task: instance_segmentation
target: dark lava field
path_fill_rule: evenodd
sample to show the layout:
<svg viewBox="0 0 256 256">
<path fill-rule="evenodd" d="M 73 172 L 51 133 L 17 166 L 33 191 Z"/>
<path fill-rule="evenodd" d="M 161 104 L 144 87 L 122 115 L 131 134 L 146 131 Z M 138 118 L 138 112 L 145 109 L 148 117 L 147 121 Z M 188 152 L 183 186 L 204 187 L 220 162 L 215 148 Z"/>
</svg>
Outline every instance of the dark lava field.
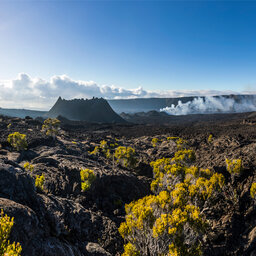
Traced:
<svg viewBox="0 0 256 256">
<path fill-rule="evenodd" d="M 118 231 L 120 223 L 124 221 L 125 214 L 124 205 L 152 193 L 149 187 L 153 177 L 152 168 L 150 162 L 163 157 L 173 157 L 176 149 L 175 143 L 170 144 L 166 141 L 167 137 L 177 136 L 188 141 L 188 146 L 195 151 L 196 157 L 195 165 L 204 168 L 208 168 L 224 175 L 225 183 L 223 190 L 212 207 L 203 209 L 211 224 L 203 241 L 203 255 L 207 256 L 218 255 L 256 255 L 256 210 L 255 201 L 250 196 L 251 183 L 256 182 L 256 113 L 244 113 L 240 114 L 199 115 L 168 118 L 168 123 L 165 119 L 160 121 L 152 119 L 139 124 L 132 123 L 122 124 L 92 124 L 62 120 L 59 134 L 55 140 L 41 132 L 42 122 L 29 118 L 23 119 L 0 116 L 0 208 L 10 216 L 15 218 L 10 240 L 20 242 L 22 247 L 22 255 L 31 256 L 43 256 L 122 255 L 124 242 Z M 134 168 L 128 169 L 101 155 L 93 155 L 89 153 L 103 140 L 123 146 L 130 146 L 134 148 L 138 162 Z M 27 135 L 28 149 L 23 152 L 16 152 L 7 141 L 8 133 L 19 132 Z M 88 191 L 81 191 L 80 168 L 89 168 L 95 172 L 96 178 Z M 243 171 L 233 179 L 226 169 L 225 158 L 234 159 L 242 159 Z M 35 186 L 36 175 L 45 175 L 44 189 L 40 193 Z M 23 166 L 27 161 L 34 166 L 33 172 L 26 171 Z M 158 138 L 161 143 L 153 147 L 151 142 L 153 138 Z M 211 133 L 213 137 L 211 144 L 207 139 Z"/>
</svg>

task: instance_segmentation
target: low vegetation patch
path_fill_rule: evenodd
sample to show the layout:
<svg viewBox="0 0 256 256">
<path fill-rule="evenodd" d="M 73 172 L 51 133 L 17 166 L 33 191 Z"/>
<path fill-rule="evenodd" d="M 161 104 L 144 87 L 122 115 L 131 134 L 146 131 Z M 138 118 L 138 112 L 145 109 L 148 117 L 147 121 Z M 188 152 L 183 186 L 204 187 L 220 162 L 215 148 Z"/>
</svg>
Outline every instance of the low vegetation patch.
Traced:
<svg viewBox="0 0 256 256">
<path fill-rule="evenodd" d="M 26 162 L 23 167 L 24 167 L 25 170 L 31 172 L 35 171 L 34 170 L 34 165 L 33 165 L 28 162 Z"/>
<path fill-rule="evenodd" d="M 24 134 L 22 134 L 18 132 L 13 132 L 15 133 L 12 133 L 8 135 L 8 140 L 7 138 L 8 144 L 9 142 L 11 146 L 18 151 L 26 150 L 28 146 L 26 139 L 26 135 Z"/>
<path fill-rule="evenodd" d="M 4 214 L 3 210 L 1 210 L 0 225 L 0 256 L 20 256 L 21 254 L 22 248 L 20 244 L 18 243 L 12 242 L 14 243 L 10 243 L 9 239 L 12 227 L 13 227 L 14 223 L 14 218 L 10 218 L 8 215 Z"/>
<path fill-rule="evenodd" d="M 42 132 L 43 132 L 48 136 L 50 136 L 54 138 L 57 136 L 60 129 L 60 121 L 58 119 L 54 118 L 49 118 L 45 120 L 42 127 Z"/>
<path fill-rule="evenodd" d="M 116 162 L 127 168 L 134 168 L 137 162 L 136 154 L 135 149 L 132 148 L 132 147 L 118 146 L 120 147 L 116 148 L 114 156 L 116 160 Z"/>
<path fill-rule="evenodd" d="M 96 176 L 93 170 L 87 169 L 81 169 L 80 173 L 81 181 L 81 188 L 83 192 L 84 192 L 90 189 L 90 188 L 92 184 L 96 178 Z"/>
<path fill-rule="evenodd" d="M 40 175 L 36 175 L 35 185 L 37 189 L 39 192 L 43 192 L 44 190 L 44 183 L 45 179 L 44 174 Z"/>
<path fill-rule="evenodd" d="M 241 173 L 242 169 L 242 160 L 240 159 L 235 159 L 231 160 L 226 158 L 225 163 L 226 161 L 226 168 L 228 172 L 232 175 L 237 175 Z"/>
</svg>

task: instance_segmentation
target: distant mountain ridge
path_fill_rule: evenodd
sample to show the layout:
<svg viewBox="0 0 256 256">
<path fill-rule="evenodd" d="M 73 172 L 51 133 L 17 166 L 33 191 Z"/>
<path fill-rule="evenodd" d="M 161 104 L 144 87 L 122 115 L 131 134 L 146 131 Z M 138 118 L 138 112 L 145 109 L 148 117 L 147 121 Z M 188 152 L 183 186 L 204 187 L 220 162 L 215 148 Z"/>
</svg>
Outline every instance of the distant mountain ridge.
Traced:
<svg viewBox="0 0 256 256">
<path fill-rule="evenodd" d="M 42 117 L 48 112 L 46 111 L 31 110 L 25 109 L 14 109 L 0 108 L 0 115 L 8 116 L 13 117 L 26 118 L 24 117 L 29 116 L 33 118 L 40 117 L 40 116 Z"/>
<path fill-rule="evenodd" d="M 191 97 L 187 97 L 165 98 L 146 98 L 124 99 L 118 99 L 108 100 L 109 103 L 113 110 L 120 114 L 121 112 L 128 113 L 146 112 L 151 111 L 161 111 L 159 110 L 167 107 L 171 107 L 172 104 L 176 106 L 180 100 L 183 103 L 188 103 L 186 102 L 192 101 L 196 98 L 202 98 L 204 99 L 208 96 L 192 96 Z M 256 101 L 256 95 L 222 95 L 218 96 L 213 96 L 213 98 L 218 98 L 222 97 L 227 98 L 231 98 L 235 100 L 235 102 L 239 102 L 243 100 L 254 101 Z"/>
<path fill-rule="evenodd" d="M 70 120 L 81 121 L 100 123 L 125 123 L 126 121 L 122 118 L 114 111 L 106 100 L 102 98 L 84 99 L 80 99 L 66 100 L 59 97 L 55 104 L 49 111 L 46 115 L 53 118 L 55 117 L 62 116 Z"/>
<path fill-rule="evenodd" d="M 97 99 L 96 98 L 92 99 L 92 105 L 99 104 L 99 100 L 103 100 L 102 106 L 108 109 L 107 113 L 112 113 L 114 116 L 113 111 L 116 115 L 122 113 L 133 113 L 155 111 L 159 111 L 164 108 L 169 107 L 173 104 L 173 105 L 177 105 L 180 100 L 183 104 L 187 102 L 192 101 L 197 98 L 201 98 L 205 99 L 207 96 L 192 96 L 190 97 L 164 98 L 148 98 L 126 99 L 115 99 L 111 100 Z M 8 116 L 24 118 L 26 116 L 30 116 L 33 118 L 39 117 L 37 116 L 45 117 L 48 115 L 48 111 L 42 111 L 22 109 L 14 109 L 0 108 L 0 115 L 4 115 Z M 256 103 L 256 95 L 224 95 L 220 96 L 212 96 L 217 99 L 221 97 L 232 99 L 236 102 L 247 101 L 252 101 Z M 100 116 L 103 121 L 105 118 L 101 111 L 97 112 L 92 111 L 91 108 L 86 102 L 91 100 L 86 100 L 76 99 L 75 102 L 85 101 L 83 106 L 87 108 L 88 107 L 87 115 L 90 120 L 99 120 L 95 122 L 102 122 L 97 118 L 93 116 L 95 115 Z M 59 103 L 63 103 L 68 100 L 66 100 L 59 98 L 55 104 L 54 109 L 49 111 L 51 117 L 55 116 L 62 115 L 62 114 L 55 115 L 58 113 L 56 112 L 61 112 Z M 65 111 L 66 118 L 71 118 L 77 120 L 80 118 L 76 115 L 80 112 L 79 108 L 72 112 L 72 115 L 68 106 Z M 120 116 L 114 118 L 114 120 L 120 120 Z M 70 106 L 72 105 L 74 107 L 76 103 L 71 103 Z M 74 114 L 74 117 L 72 116 Z"/>
</svg>

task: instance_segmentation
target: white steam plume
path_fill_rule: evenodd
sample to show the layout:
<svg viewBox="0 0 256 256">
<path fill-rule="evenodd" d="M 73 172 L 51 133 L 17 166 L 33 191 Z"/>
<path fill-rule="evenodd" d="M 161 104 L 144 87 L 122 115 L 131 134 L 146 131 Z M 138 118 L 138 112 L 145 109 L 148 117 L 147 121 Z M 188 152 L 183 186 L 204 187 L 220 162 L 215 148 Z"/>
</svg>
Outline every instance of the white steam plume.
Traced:
<svg viewBox="0 0 256 256">
<path fill-rule="evenodd" d="M 254 97 L 247 99 L 242 99 L 237 101 L 233 98 L 228 98 L 220 96 L 218 97 L 213 97 L 209 96 L 204 98 L 200 97 L 194 99 L 185 103 L 178 101 L 177 105 L 172 104 L 171 107 L 167 107 L 160 110 L 167 113 L 171 115 L 177 115 L 198 114 L 221 113 L 238 113 L 256 111 L 256 98 Z"/>
</svg>

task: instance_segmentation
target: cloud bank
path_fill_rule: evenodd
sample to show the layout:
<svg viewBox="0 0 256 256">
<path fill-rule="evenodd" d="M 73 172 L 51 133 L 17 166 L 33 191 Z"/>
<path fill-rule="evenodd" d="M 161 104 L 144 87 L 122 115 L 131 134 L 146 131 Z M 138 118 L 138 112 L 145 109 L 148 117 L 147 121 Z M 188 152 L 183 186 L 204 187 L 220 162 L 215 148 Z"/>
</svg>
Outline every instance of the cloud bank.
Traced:
<svg viewBox="0 0 256 256">
<path fill-rule="evenodd" d="M 74 80 L 65 75 L 55 76 L 51 77 L 49 81 L 39 78 L 33 78 L 27 74 L 23 73 L 20 73 L 17 78 L 6 81 L 0 81 L 0 107 L 40 109 L 47 110 L 52 106 L 59 96 L 60 96 L 66 99 L 79 98 L 83 98 L 102 97 L 108 99 L 137 98 L 162 97 L 173 97 L 214 95 L 233 94 L 237 93 L 230 91 L 203 90 L 187 91 L 189 90 L 179 91 L 170 90 L 162 91 L 153 91 L 145 90 L 141 87 L 133 89 L 126 89 L 112 85 L 100 85 L 93 81 L 88 81 Z"/>
<path fill-rule="evenodd" d="M 243 99 L 238 102 L 231 98 L 218 97 L 218 98 L 208 96 L 204 98 L 200 97 L 194 99 L 183 104 L 180 100 L 176 106 L 172 104 L 172 106 L 161 109 L 160 111 L 163 111 L 171 115 L 178 115 L 197 114 L 220 113 L 240 113 L 245 112 L 256 111 L 256 96 L 249 99 Z"/>
</svg>

